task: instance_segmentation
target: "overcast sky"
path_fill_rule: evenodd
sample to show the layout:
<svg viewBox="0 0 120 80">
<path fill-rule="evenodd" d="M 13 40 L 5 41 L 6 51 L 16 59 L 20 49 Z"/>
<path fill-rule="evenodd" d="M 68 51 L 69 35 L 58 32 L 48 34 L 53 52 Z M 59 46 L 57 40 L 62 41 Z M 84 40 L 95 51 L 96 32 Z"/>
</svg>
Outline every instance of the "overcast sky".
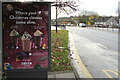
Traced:
<svg viewBox="0 0 120 80">
<path fill-rule="evenodd" d="M 79 5 L 79 11 L 76 12 L 69 15 L 65 14 L 62 13 L 57 16 L 59 17 L 72 16 L 79 15 L 81 11 L 85 10 L 94 11 L 98 13 L 98 14 L 102 16 L 102 15 L 105 16 L 117 16 L 116 10 L 117 12 L 118 8 L 118 3 L 120 0 L 78 0 L 80 1 L 76 0 L 78 5 Z M 55 19 L 55 9 L 52 8 L 52 12 L 51 10 L 52 14 L 51 15 L 52 19 Z"/>
</svg>

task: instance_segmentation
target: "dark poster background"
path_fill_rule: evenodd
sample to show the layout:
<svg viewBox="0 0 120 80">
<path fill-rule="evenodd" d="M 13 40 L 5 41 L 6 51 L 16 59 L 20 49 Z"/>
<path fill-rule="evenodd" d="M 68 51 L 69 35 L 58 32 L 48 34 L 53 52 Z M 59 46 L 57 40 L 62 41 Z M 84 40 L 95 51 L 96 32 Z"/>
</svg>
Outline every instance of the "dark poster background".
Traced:
<svg viewBox="0 0 120 80">
<path fill-rule="evenodd" d="M 48 57 L 49 56 L 48 51 L 49 46 L 48 45 L 48 40 L 49 42 L 48 36 L 49 38 L 48 33 L 49 16 L 49 5 L 44 3 L 16 3 L 12 2 L 14 3 L 4 3 L 2 4 L 3 8 L 3 56 L 3 65 L 4 70 L 21 69 L 45 69 L 49 67 L 48 64 L 49 64 Z"/>
</svg>

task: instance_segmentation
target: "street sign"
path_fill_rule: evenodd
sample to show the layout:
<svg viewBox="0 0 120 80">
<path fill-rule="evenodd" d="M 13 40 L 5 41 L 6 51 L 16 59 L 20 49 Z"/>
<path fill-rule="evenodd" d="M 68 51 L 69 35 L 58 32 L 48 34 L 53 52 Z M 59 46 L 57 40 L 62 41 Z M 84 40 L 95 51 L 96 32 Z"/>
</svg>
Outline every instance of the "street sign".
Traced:
<svg viewBox="0 0 120 80">
<path fill-rule="evenodd" d="M 6 71 L 26 70 L 37 70 L 42 71 L 40 70 L 46 71 L 50 69 L 50 26 L 51 28 L 50 23 L 50 9 L 51 7 L 49 3 L 43 2 L 28 2 L 24 3 L 20 2 L 3 2 L 2 5 L 2 22 L 3 28 L 2 26 L 3 38 L 3 70 Z"/>
</svg>

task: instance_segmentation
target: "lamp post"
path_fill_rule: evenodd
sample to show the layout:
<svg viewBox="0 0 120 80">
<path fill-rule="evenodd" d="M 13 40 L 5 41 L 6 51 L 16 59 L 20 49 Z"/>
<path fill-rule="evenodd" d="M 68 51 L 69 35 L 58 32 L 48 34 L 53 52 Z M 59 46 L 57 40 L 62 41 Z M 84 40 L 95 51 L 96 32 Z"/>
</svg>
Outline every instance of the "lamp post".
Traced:
<svg viewBox="0 0 120 80">
<path fill-rule="evenodd" d="M 58 11 L 57 7 L 56 5 L 56 33 L 57 33 L 58 21 L 57 23 L 58 20 L 57 19 L 58 13 L 57 15 Z M 57 1 L 59 0 L 56 0 L 56 4 L 57 5 Z"/>
</svg>

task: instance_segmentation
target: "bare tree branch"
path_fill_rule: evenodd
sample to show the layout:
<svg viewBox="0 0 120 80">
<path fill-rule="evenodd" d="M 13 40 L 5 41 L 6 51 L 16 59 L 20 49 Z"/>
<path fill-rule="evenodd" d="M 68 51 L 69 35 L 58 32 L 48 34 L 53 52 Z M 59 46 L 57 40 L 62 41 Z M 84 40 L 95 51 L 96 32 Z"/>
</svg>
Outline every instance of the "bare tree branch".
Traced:
<svg viewBox="0 0 120 80">
<path fill-rule="evenodd" d="M 68 14 L 69 14 L 68 9 L 67 11 L 67 7 L 71 10 L 75 12 L 76 11 L 77 11 L 78 4 L 77 6 L 76 3 L 73 1 L 68 1 L 66 2 L 55 2 L 52 6 L 58 7 L 60 11 L 62 10 L 63 11 Z"/>
</svg>

